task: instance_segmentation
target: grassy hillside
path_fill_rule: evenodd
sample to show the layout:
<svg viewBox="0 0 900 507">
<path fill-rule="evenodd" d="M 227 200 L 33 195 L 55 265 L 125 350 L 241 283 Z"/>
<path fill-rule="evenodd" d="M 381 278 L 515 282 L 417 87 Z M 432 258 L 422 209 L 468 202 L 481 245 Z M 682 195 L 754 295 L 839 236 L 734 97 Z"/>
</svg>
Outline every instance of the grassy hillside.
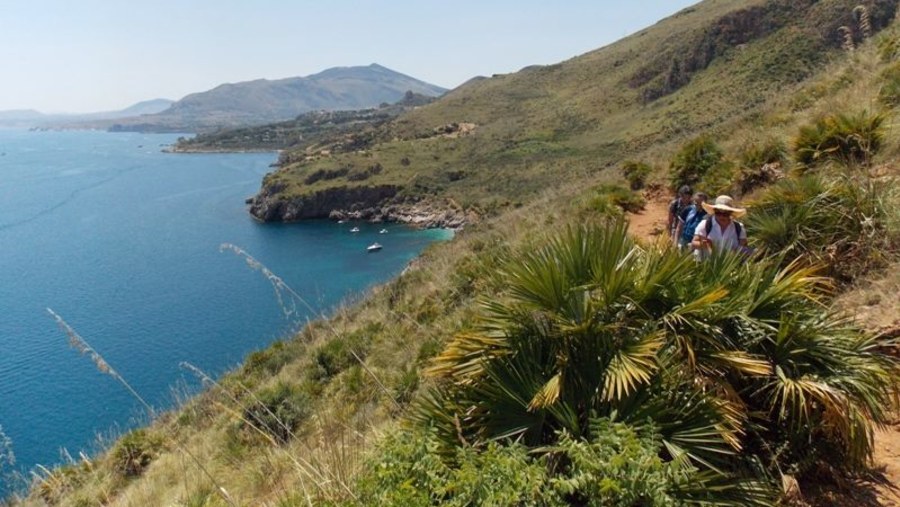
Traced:
<svg viewBox="0 0 900 507">
<path fill-rule="evenodd" d="M 383 127 L 365 143 L 298 146 L 295 161 L 266 177 L 263 192 L 272 203 L 303 199 L 332 187 L 387 184 L 403 187 L 396 200 L 447 197 L 464 206 L 489 214 L 504 206 L 520 204 L 564 177 L 578 178 L 602 170 L 653 145 L 659 149 L 697 129 L 715 129 L 755 113 L 757 107 L 774 94 L 811 76 L 841 51 L 842 39 L 835 36 L 839 26 L 853 26 L 852 6 L 844 2 L 750 2 L 706 1 L 614 44 L 558 64 L 526 68 L 517 73 L 473 81 L 451 92 L 436 103 L 419 109 Z M 363 170 L 376 162 L 385 169 L 376 177 L 360 183 L 339 178 L 304 186 L 304 178 L 314 171 L 346 168 Z M 871 13 L 873 30 L 889 21 L 893 13 L 892 2 L 874 2 Z M 455 125 L 470 125 L 465 135 L 445 135 Z"/>
<path fill-rule="evenodd" d="M 600 459 L 597 449 L 562 440 L 554 443 L 576 471 L 590 463 L 605 467 L 578 478 L 561 473 L 550 480 L 545 473 L 559 467 L 524 454 L 514 445 L 496 447 L 483 438 L 491 429 L 474 424 L 484 415 L 476 409 L 432 418 L 432 431 L 412 423 L 430 408 L 448 406 L 492 389 L 463 365 L 447 363 L 471 339 L 492 340 L 478 333 L 494 322 L 490 311 L 528 294 L 528 271 L 550 240 L 568 226 L 605 224 L 618 208 L 608 206 L 625 157 L 655 167 L 647 179 L 670 184 L 669 163 L 695 137 L 707 134 L 722 152 L 698 184 L 703 188 L 741 186 L 750 170 L 775 159 L 791 177 L 773 186 L 750 189 L 744 198 L 762 212 L 793 212 L 815 202 L 813 219 L 791 214 L 793 248 L 806 252 L 800 260 L 835 261 L 847 278 L 830 292 L 817 292 L 779 315 L 806 315 L 813 321 L 826 312 L 867 307 L 873 327 L 900 310 L 896 297 L 865 298 L 853 289 L 833 304 L 833 292 L 856 286 L 892 287 L 883 268 L 896 265 L 897 208 L 892 196 L 859 190 L 856 203 L 876 200 L 872 213 L 858 218 L 847 192 L 859 178 L 886 192 L 896 186 L 900 139 L 890 127 L 899 118 L 892 106 L 900 33 L 895 25 L 867 40 L 852 13 L 857 2 L 833 1 L 707 1 L 611 46 L 562 63 L 472 82 L 434 103 L 366 132 L 367 145 L 346 150 L 322 142 L 267 178 L 266 184 L 280 183 L 282 199 L 334 185 L 352 185 L 341 176 L 304 183 L 314 171 L 380 165 L 385 169 L 366 180 L 400 185 L 411 197 L 451 198 L 482 211 L 485 220 L 466 228 L 453 242 L 432 247 L 396 280 L 374 290 L 364 299 L 306 327 L 302 333 L 248 357 L 243 366 L 176 411 L 163 416 L 148 429 L 128 435 L 104 455 L 39 475 L 23 505 L 325 505 L 439 503 L 579 505 L 592 477 L 601 474 L 626 493 L 649 476 L 661 496 L 688 483 L 708 486 L 697 495 L 718 491 L 708 475 L 698 477 L 659 461 L 657 437 L 608 422 L 599 431 L 618 455 Z M 772 463 L 743 463 L 747 476 L 758 465 L 786 484 L 831 476 L 846 482 L 849 476 L 840 450 L 850 440 L 864 447 L 854 459 L 865 460 L 865 424 L 842 434 L 842 410 L 829 411 L 830 421 L 815 420 L 806 445 L 778 439 L 799 433 L 792 425 L 770 427 L 763 409 L 746 416 L 757 424 L 713 431 L 731 436 L 724 446 L 744 445 L 730 457 L 771 456 Z M 670 298 L 662 289 L 679 287 L 652 279 L 675 268 L 692 273 L 673 251 L 640 244 L 618 265 L 643 274 L 619 312 L 633 330 L 637 300 L 653 293 L 657 314 Z M 868 137 L 862 144 L 814 145 L 815 161 L 799 165 L 805 147 L 797 144 L 798 132 L 837 112 L 859 117 L 862 110 L 880 111 L 883 125 L 877 145 Z M 753 385 L 759 341 L 751 334 L 743 354 L 728 356 L 747 376 L 708 363 L 702 380 L 713 392 L 717 373 L 742 392 L 768 389 L 780 382 L 772 370 L 763 385 Z M 828 192 L 807 195 L 783 190 L 801 173 L 820 178 Z M 897 2 L 867 2 L 872 31 L 893 19 Z M 459 379 L 424 370 L 439 353 L 444 367 L 461 367 Z M 558 316 L 528 311 L 520 316 L 539 328 Z M 741 278 L 742 287 L 781 278 L 772 275 L 773 250 L 766 277 Z M 721 309 L 759 318 L 742 300 Z M 827 449 L 841 456 L 815 454 L 836 434 L 850 437 Z M 853 49 L 833 33 L 852 26 Z M 797 401 L 797 409 L 818 418 L 821 408 Z M 818 234 L 834 230 L 851 240 L 837 243 Z M 622 460 L 649 468 L 614 469 Z M 681 316 L 700 327 L 705 322 L 686 311 Z M 875 412 L 852 420 L 880 420 L 885 414 Z M 760 222 L 749 229 L 759 239 L 766 230 Z M 829 327 L 826 335 L 857 336 L 851 326 L 845 335 Z M 551 421 L 562 417 L 551 411 L 534 413 Z M 781 327 L 780 316 L 768 315 L 766 323 Z M 776 156 L 752 155 L 769 145 Z M 511 413 L 522 413 L 522 404 L 509 403 Z M 769 453 L 765 444 L 776 442 L 779 452 Z M 791 453 L 808 448 L 804 461 Z M 538 497 L 505 496 L 537 491 Z M 691 288 L 706 283 L 692 275 Z M 870 394 L 878 401 L 889 389 Z M 795 208 L 774 207 L 790 201 Z"/>
</svg>

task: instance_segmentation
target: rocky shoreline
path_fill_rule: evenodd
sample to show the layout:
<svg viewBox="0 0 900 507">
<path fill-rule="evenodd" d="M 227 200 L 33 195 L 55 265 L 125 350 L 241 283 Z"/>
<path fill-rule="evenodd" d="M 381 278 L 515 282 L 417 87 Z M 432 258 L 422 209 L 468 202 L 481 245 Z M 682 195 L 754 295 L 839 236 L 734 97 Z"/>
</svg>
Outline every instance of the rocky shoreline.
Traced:
<svg viewBox="0 0 900 507">
<path fill-rule="evenodd" d="M 390 185 L 347 187 L 335 187 L 292 198 L 285 198 L 280 195 L 283 188 L 274 185 L 265 187 L 256 195 L 247 200 L 251 215 L 264 222 L 292 222 L 306 219 L 363 220 L 375 223 L 389 222 L 406 224 L 419 228 L 442 228 L 459 230 L 478 219 L 474 213 L 468 212 L 451 200 L 445 198 L 438 201 L 398 197 L 400 187 Z"/>
</svg>

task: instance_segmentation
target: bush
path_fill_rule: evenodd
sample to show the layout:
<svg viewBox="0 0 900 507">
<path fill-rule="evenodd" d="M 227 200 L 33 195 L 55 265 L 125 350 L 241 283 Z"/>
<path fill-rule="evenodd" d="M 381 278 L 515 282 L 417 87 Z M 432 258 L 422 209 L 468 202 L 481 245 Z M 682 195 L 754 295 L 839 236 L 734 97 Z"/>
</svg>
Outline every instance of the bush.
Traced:
<svg viewBox="0 0 900 507">
<path fill-rule="evenodd" d="M 651 174 L 653 167 L 646 163 L 637 161 L 625 161 L 622 167 L 622 172 L 629 184 L 631 190 L 641 190 L 646 184 L 647 177 Z"/>
<path fill-rule="evenodd" d="M 390 432 L 378 445 L 357 481 L 355 492 L 359 498 L 352 505 L 407 506 L 448 506 L 503 505 L 559 507 L 577 505 L 588 507 L 674 506 L 693 502 L 702 488 L 710 486 L 709 480 L 692 467 L 676 461 L 665 461 L 659 456 L 660 438 L 654 432 L 600 418 L 591 422 L 593 436 L 585 441 L 562 433 L 557 444 L 546 454 L 535 454 L 519 443 L 491 442 L 480 448 L 467 446 L 459 447 L 449 456 L 440 453 L 440 442 L 427 428 Z"/>
<path fill-rule="evenodd" d="M 684 185 L 694 186 L 711 170 L 724 162 L 724 154 L 718 145 L 709 137 L 701 136 L 685 144 L 675 155 L 670 165 L 670 175 L 673 188 L 677 189 Z"/>
<path fill-rule="evenodd" d="M 595 197 L 590 201 L 590 208 L 602 215 L 616 216 L 621 215 L 623 211 L 635 213 L 643 209 L 645 204 L 644 198 L 639 194 L 633 191 L 627 189 L 619 185 L 608 185 L 601 185 L 596 191 Z"/>
<path fill-rule="evenodd" d="M 763 490 L 770 474 L 788 469 L 801 475 L 824 465 L 845 473 L 861 470 L 871 453 L 873 427 L 887 420 L 894 405 L 900 361 L 883 350 L 891 341 L 866 335 L 822 306 L 828 284 L 802 265 L 783 268 L 777 254 L 751 260 L 740 254 L 721 252 L 701 264 L 671 248 L 638 246 L 622 220 L 599 227 L 571 229 L 554 237 L 545 247 L 522 252 L 506 269 L 506 290 L 484 302 L 484 313 L 475 327 L 455 336 L 433 361 L 429 373 L 438 379 L 417 401 L 414 418 L 431 426 L 448 449 L 463 441 L 479 446 L 496 439 L 515 439 L 539 454 L 560 444 L 560 433 L 586 442 L 595 436 L 588 421 L 605 416 L 636 427 L 652 422 L 661 439 L 657 454 L 697 467 L 723 487 L 706 488 L 711 496 L 745 489 L 748 474 Z"/>
<path fill-rule="evenodd" d="M 846 283 L 891 259 L 900 244 L 900 233 L 897 229 L 896 186 L 883 182 L 877 183 L 862 177 L 856 178 L 845 175 L 829 181 L 818 175 L 807 175 L 796 179 L 786 179 L 769 188 L 756 202 L 751 203 L 751 211 L 745 221 L 753 243 L 771 254 L 783 254 L 785 264 L 797 259 L 806 264 L 820 266 L 826 274 Z"/>
<path fill-rule="evenodd" d="M 809 168 L 825 162 L 831 161 L 849 165 L 860 164 L 868 164 L 881 146 L 884 136 L 883 124 L 886 117 L 880 114 L 871 114 L 864 110 L 857 114 L 837 114 L 820 117 L 811 124 L 802 127 L 792 143 L 795 160 L 804 167 Z"/>
<path fill-rule="evenodd" d="M 279 340 L 266 348 L 252 353 L 248 356 L 243 365 L 242 370 L 245 375 L 255 375 L 270 376 L 276 374 L 284 366 L 298 356 L 299 348 L 284 341 Z"/>
<path fill-rule="evenodd" d="M 775 182 L 784 176 L 783 168 L 788 159 L 787 145 L 779 139 L 770 139 L 764 142 L 751 144 L 742 151 L 739 157 L 739 172 L 736 183 L 740 194 L 747 194 L 755 189 Z"/>
<path fill-rule="evenodd" d="M 244 410 L 241 426 L 247 430 L 251 424 L 253 430 L 262 432 L 270 436 L 278 443 L 286 443 L 293 437 L 294 433 L 305 420 L 311 415 L 310 400 L 307 394 L 300 387 L 282 382 L 275 386 L 264 390 L 257 394 L 251 405 Z"/>
<path fill-rule="evenodd" d="M 359 362 L 354 354 L 361 359 L 367 355 L 372 335 L 376 334 L 381 331 L 382 327 L 380 323 L 369 324 L 362 329 L 348 334 L 332 338 L 316 350 L 313 354 L 316 369 L 313 375 L 320 380 L 328 380 L 337 375 L 351 366 Z"/>
<path fill-rule="evenodd" d="M 138 429 L 130 432 L 118 440 L 111 453 L 111 457 L 113 461 L 113 468 L 116 472 L 125 477 L 135 477 L 140 475 L 146 468 L 159 454 L 163 447 L 163 437 L 144 429 Z"/>
</svg>

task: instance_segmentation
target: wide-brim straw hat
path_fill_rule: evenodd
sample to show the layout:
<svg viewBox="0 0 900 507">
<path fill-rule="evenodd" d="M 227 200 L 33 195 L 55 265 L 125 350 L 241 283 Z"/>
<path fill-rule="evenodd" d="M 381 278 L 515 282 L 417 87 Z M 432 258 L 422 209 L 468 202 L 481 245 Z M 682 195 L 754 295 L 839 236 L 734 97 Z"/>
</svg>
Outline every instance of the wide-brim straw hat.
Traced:
<svg viewBox="0 0 900 507">
<path fill-rule="evenodd" d="M 724 195 L 720 195 L 715 199 L 714 204 L 702 203 L 703 208 L 710 214 L 714 214 L 716 210 L 722 210 L 731 212 L 733 216 L 738 217 L 742 216 L 747 213 L 745 208 L 737 208 L 733 206 L 733 200 L 730 196 Z"/>
</svg>

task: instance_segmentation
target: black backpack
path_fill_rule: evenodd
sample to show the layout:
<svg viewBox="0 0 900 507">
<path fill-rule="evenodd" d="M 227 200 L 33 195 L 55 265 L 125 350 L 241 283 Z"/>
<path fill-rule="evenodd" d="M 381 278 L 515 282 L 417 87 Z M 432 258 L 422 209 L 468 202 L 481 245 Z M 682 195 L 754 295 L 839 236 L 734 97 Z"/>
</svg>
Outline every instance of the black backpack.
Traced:
<svg viewBox="0 0 900 507">
<path fill-rule="evenodd" d="M 711 213 L 706 221 L 705 230 L 707 238 L 710 233 L 712 228 L 712 224 L 714 217 Z M 738 240 L 740 240 L 741 233 L 742 229 L 742 225 L 738 222 L 733 220 L 735 226 L 735 230 Z"/>
</svg>

